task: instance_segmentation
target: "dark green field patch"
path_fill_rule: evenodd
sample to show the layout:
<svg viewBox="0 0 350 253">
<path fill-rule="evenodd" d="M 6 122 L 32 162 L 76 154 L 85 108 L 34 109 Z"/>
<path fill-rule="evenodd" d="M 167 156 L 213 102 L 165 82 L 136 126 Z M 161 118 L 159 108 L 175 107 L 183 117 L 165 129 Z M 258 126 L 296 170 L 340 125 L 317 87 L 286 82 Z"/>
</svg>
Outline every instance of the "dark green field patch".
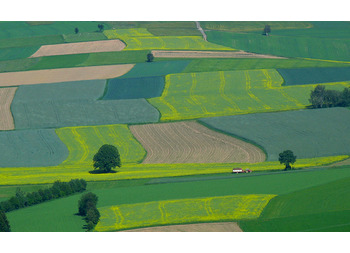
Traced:
<svg viewBox="0 0 350 253">
<path fill-rule="evenodd" d="M 61 68 L 71 68 L 77 66 L 78 66 L 88 59 L 89 54 L 76 54 L 72 55 L 64 55 L 50 56 L 40 57 L 40 59 L 38 63 L 31 67 L 30 66 L 30 70 L 50 69 Z"/>
<path fill-rule="evenodd" d="M 142 78 L 135 78 L 119 79 L 117 78 L 109 80 L 108 85 L 107 92 L 103 98 L 104 100 L 125 99 L 149 98 L 161 96 L 165 84 L 164 77 L 146 77 Z"/>
<path fill-rule="evenodd" d="M 77 81 L 45 84 L 25 85 L 20 86 L 17 90 L 12 104 L 25 103 L 36 102 L 45 100 L 54 101 L 62 101 L 72 100 L 91 99 L 95 100 L 99 98 L 103 95 L 106 83 L 106 80 L 88 80 L 84 81 Z"/>
<path fill-rule="evenodd" d="M 0 51 L 0 61 L 10 60 L 26 58 L 30 56 L 36 52 L 40 47 L 41 46 L 35 46 L 31 47 L 25 47 L 7 48 L 1 48 Z"/>
<path fill-rule="evenodd" d="M 57 165 L 64 161 L 68 156 L 68 150 L 64 143 L 59 139 L 54 130 L 48 129 L 42 129 L 38 130 L 8 131 L 0 131 L 0 150 L 1 156 L 0 163 L 0 167 L 24 167 L 47 166 Z"/>
<path fill-rule="evenodd" d="M 12 104 L 11 109 L 14 117 L 16 129 L 51 128 L 55 128 L 71 126 L 82 126 L 131 123 L 146 123 L 157 122 L 159 119 L 159 112 L 144 99 L 114 100 L 109 100 L 99 101 L 89 99 L 79 100 L 63 100 L 48 100 L 34 101 L 25 103 L 17 102 Z"/>
<path fill-rule="evenodd" d="M 270 201 L 262 213 L 259 219 L 249 222 L 242 222 L 243 229 L 246 231 L 347 231 L 350 227 L 350 203 L 343 200 L 350 199 L 350 177 L 342 179 L 283 195 L 278 196 Z"/>
<path fill-rule="evenodd" d="M 350 55 L 350 40 L 346 39 L 340 40 L 342 39 L 337 40 L 326 38 L 300 37 L 271 35 L 272 36 L 264 36 L 260 34 L 252 33 L 237 33 L 217 31 L 208 31 L 207 34 L 209 42 L 225 46 L 250 52 L 280 56 L 289 57 L 297 57 L 332 60 L 349 61 Z"/>
<path fill-rule="evenodd" d="M 130 78 L 145 77 L 160 76 L 164 76 L 168 74 L 177 73 L 181 73 L 186 67 L 190 62 L 190 60 L 184 60 L 180 61 L 167 61 L 151 62 L 139 63 L 134 66 L 130 71 L 121 77 L 119 78 Z"/>
<path fill-rule="evenodd" d="M 63 39 L 62 35 L 50 35 L 46 36 L 40 36 L 24 38 L 17 38 L 1 39 L 0 42 L 0 48 L 4 48 L 23 47 L 29 47 L 41 45 L 56 44 L 64 43 L 64 39 Z"/>
<path fill-rule="evenodd" d="M 350 67 L 339 67 L 335 68 L 307 68 L 285 69 L 276 69 L 280 73 L 284 80 L 284 85 L 288 86 L 293 85 L 311 84 L 328 83 L 333 82 L 350 81 Z"/>
<path fill-rule="evenodd" d="M 350 147 L 347 140 L 350 138 L 350 127 L 348 123 L 350 120 L 350 111 L 346 108 L 327 108 L 323 109 L 306 110 L 282 112 L 253 114 L 207 118 L 199 120 L 211 127 L 253 142 L 264 148 L 268 156 L 267 161 L 277 161 L 279 153 L 289 149 L 293 151 L 297 158 L 323 157 L 337 155 L 350 154 Z"/>
</svg>

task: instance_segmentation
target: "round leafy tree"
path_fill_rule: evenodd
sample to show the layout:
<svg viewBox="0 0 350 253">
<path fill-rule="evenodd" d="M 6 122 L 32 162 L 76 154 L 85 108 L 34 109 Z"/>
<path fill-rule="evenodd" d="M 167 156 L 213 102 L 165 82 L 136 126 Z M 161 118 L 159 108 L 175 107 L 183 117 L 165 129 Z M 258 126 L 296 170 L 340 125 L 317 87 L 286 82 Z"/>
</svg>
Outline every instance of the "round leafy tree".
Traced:
<svg viewBox="0 0 350 253">
<path fill-rule="evenodd" d="M 279 154 L 279 160 L 281 164 L 285 164 L 285 170 L 290 170 L 291 168 L 290 164 L 294 164 L 296 160 L 296 156 L 294 156 L 293 152 L 290 150 L 286 150 Z"/>
<path fill-rule="evenodd" d="M 120 156 L 118 150 L 115 146 L 107 144 L 101 146 L 97 153 L 94 155 L 93 160 L 93 165 L 94 169 L 98 169 L 105 173 L 111 172 L 112 169 L 116 167 L 121 167 L 121 163 Z"/>
</svg>

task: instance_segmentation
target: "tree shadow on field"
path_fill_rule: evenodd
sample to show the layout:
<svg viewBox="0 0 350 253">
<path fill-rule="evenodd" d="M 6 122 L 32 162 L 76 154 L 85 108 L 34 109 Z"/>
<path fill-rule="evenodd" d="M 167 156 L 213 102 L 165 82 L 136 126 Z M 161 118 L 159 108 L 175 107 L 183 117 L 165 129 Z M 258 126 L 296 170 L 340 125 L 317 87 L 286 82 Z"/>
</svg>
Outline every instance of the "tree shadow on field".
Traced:
<svg viewBox="0 0 350 253">
<path fill-rule="evenodd" d="M 108 172 L 107 172 L 103 170 L 93 170 L 88 172 L 91 174 L 104 174 L 117 173 L 117 171 L 113 170 L 112 170 Z"/>
</svg>

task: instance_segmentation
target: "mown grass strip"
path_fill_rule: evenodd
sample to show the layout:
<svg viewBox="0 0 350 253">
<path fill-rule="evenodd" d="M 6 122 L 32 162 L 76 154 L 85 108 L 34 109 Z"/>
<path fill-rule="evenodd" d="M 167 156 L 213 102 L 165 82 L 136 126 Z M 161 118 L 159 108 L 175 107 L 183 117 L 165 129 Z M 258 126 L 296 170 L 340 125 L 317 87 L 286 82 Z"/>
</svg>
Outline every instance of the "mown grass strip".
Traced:
<svg viewBox="0 0 350 253">
<path fill-rule="evenodd" d="M 51 183 L 58 179 L 64 181 L 74 178 L 82 178 L 88 181 L 121 180 L 122 179 L 136 179 L 155 178 L 194 175 L 214 174 L 223 173 L 232 173 L 232 168 L 236 167 L 249 168 L 255 171 L 284 170 L 284 166 L 277 162 L 264 162 L 254 164 L 240 163 L 202 164 L 132 164 L 134 163 L 125 164 L 120 168 L 117 169 L 118 173 L 108 174 L 90 174 L 87 172 L 93 169 L 91 164 L 62 164 L 58 166 L 46 167 L 31 167 L 1 168 L 0 181 L 0 185 L 29 184 L 38 184 Z M 332 157 L 323 157 L 307 159 L 299 159 L 292 167 L 301 168 L 325 165 L 344 160 L 350 156 L 334 156 Z"/>
<path fill-rule="evenodd" d="M 275 195 L 235 195 L 231 196 L 226 196 L 191 199 L 168 200 L 135 204 L 131 204 L 100 208 L 101 218 L 95 229 L 97 231 L 111 231 L 127 229 L 138 227 L 143 227 L 170 224 L 179 224 L 201 222 L 229 220 L 252 219 L 257 218 L 267 204 Z"/>
</svg>

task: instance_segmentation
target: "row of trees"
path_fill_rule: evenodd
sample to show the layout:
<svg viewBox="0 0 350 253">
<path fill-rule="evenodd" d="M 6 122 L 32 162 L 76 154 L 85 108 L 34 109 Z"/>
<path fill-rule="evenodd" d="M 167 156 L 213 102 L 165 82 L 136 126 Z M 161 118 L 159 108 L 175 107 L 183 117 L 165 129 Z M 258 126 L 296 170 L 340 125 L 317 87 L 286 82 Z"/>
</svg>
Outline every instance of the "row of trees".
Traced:
<svg viewBox="0 0 350 253">
<path fill-rule="evenodd" d="M 11 232 L 11 229 L 5 213 L 4 211 L 0 210 L 0 232 Z"/>
<path fill-rule="evenodd" d="M 104 25 L 102 24 L 98 24 L 98 26 L 99 32 L 103 32 L 104 28 Z M 79 33 L 79 29 L 77 26 L 74 31 L 75 31 L 75 34 L 78 34 Z"/>
<path fill-rule="evenodd" d="M 85 216 L 86 226 L 87 230 L 90 231 L 95 227 L 99 220 L 100 216 L 100 214 L 96 206 L 98 201 L 98 196 L 93 193 L 90 192 L 83 195 L 82 196 L 78 203 L 78 214 L 82 216 Z"/>
<path fill-rule="evenodd" d="M 73 194 L 77 192 L 81 192 L 86 190 L 87 182 L 83 179 L 72 179 L 71 181 L 67 182 L 56 181 L 50 188 L 43 189 L 39 189 L 38 191 L 26 193 L 22 191 L 19 187 L 16 190 L 16 194 L 8 200 L 0 202 L 0 211 L 7 212 L 26 207 L 34 205 L 53 199 L 55 199 Z"/>
<path fill-rule="evenodd" d="M 318 108 L 337 107 L 346 107 L 350 106 L 350 92 L 349 88 L 344 88 L 344 90 L 343 91 L 333 90 L 326 90 L 326 87 L 323 85 L 317 85 L 313 91 L 311 91 L 309 102 L 311 103 L 313 109 L 314 108 Z"/>
</svg>

